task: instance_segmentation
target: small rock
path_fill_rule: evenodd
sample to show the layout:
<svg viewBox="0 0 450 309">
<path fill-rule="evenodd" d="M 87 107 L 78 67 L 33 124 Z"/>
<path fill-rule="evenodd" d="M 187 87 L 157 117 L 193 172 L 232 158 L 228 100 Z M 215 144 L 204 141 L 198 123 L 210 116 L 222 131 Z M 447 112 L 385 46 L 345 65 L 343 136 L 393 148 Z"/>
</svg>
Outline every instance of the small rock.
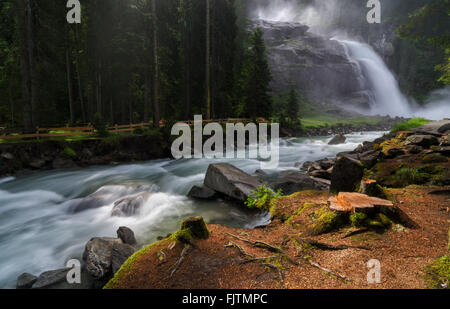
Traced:
<svg viewBox="0 0 450 309">
<path fill-rule="evenodd" d="M 337 135 L 331 139 L 331 141 L 327 144 L 330 145 L 336 145 L 345 143 L 346 139 L 347 139 L 344 135 L 340 134 Z"/>
<path fill-rule="evenodd" d="M 31 161 L 29 164 L 29 166 L 33 168 L 38 169 L 42 168 L 46 163 L 46 161 L 42 159 L 38 159 Z"/>
<path fill-rule="evenodd" d="M 423 147 L 416 145 L 409 145 L 404 148 L 410 153 L 413 154 L 417 154 L 423 151 L 424 150 Z"/>
<path fill-rule="evenodd" d="M 405 145 L 415 145 L 420 146 L 425 148 L 429 148 L 431 146 L 440 144 L 439 143 L 439 141 L 437 137 L 432 135 L 413 135 L 406 138 Z"/>
<path fill-rule="evenodd" d="M 1 154 L 1 157 L 7 160 L 13 160 L 14 158 L 14 157 L 11 153 L 5 152 Z"/>
<path fill-rule="evenodd" d="M 29 273 L 23 273 L 23 274 L 19 276 L 17 281 L 16 288 L 19 289 L 30 289 L 37 280 L 39 278 Z"/>
<path fill-rule="evenodd" d="M 71 268 L 65 268 L 63 269 L 53 270 L 42 273 L 37 279 L 35 283 L 33 284 L 32 288 L 35 289 L 42 289 L 51 287 L 53 285 L 66 281 L 67 274 L 70 269 Z"/>
<path fill-rule="evenodd" d="M 119 228 L 117 231 L 118 238 L 120 238 L 124 244 L 133 245 L 134 245 L 137 243 L 134 232 L 129 228 L 127 227 L 119 227 Z"/>
</svg>

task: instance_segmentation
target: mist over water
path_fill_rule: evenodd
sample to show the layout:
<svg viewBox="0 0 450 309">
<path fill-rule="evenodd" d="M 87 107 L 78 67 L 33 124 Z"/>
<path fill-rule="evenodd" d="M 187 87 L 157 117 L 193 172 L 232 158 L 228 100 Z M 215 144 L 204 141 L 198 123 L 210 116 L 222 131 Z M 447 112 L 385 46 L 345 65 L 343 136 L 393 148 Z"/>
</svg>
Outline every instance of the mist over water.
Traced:
<svg viewBox="0 0 450 309">
<path fill-rule="evenodd" d="M 384 61 L 369 44 L 362 43 L 346 34 L 345 39 L 337 39 L 346 48 L 349 59 L 358 66 L 363 78 L 367 83 L 370 90 L 371 104 L 369 110 L 359 109 L 360 113 L 372 115 L 383 115 L 407 117 L 422 117 L 432 120 L 439 120 L 445 118 L 450 118 L 450 87 L 434 91 L 422 105 L 407 97 L 401 92 L 397 80 Z M 266 20 L 284 22 L 297 22 L 308 25 L 313 33 L 332 35 L 346 32 L 338 29 L 328 28 L 337 20 L 343 17 L 366 12 L 365 1 L 361 2 L 361 8 L 353 8 L 343 12 L 338 0 L 321 0 L 307 1 L 311 4 L 304 5 L 305 1 L 285 0 L 273 0 L 266 4 L 259 5 L 254 9 L 253 17 Z"/>
</svg>

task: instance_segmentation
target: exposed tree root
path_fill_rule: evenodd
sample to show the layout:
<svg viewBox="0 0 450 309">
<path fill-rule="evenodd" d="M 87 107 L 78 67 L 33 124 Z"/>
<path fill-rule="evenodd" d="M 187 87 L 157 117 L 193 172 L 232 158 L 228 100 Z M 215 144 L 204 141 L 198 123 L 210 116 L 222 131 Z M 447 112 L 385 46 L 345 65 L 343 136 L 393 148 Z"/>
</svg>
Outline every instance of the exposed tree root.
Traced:
<svg viewBox="0 0 450 309">
<path fill-rule="evenodd" d="M 343 239 L 356 235 L 364 233 L 369 231 L 369 229 L 367 228 L 362 228 L 352 231 L 349 232 L 345 234 L 342 238 Z"/>
<path fill-rule="evenodd" d="M 231 242 L 228 244 L 224 246 L 227 247 L 232 247 L 237 248 L 239 252 L 242 256 L 251 258 L 252 260 L 254 257 L 254 256 L 248 253 L 241 247 L 235 243 Z"/>
<path fill-rule="evenodd" d="M 253 241 L 239 237 L 230 233 L 227 233 L 228 235 L 246 243 L 247 243 L 255 247 L 261 248 L 276 253 L 278 253 L 286 257 L 288 261 L 294 265 L 298 265 L 298 263 L 288 256 L 285 252 L 285 251 L 279 248 L 262 241 Z"/>
<path fill-rule="evenodd" d="M 158 253 L 158 260 L 160 261 L 159 264 L 160 265 L 161 265 L 167 262 L 167 257 L 164 251 L 162 250 L 161 249 Z"/>
<path fill-rule="evenodd" d="M 277 266 L 273 264 L 269 263 L 262 263 L 261 265 L 271 268 L 277 271 L 280 281 L 280 286 L 283 287 L 284 283 L 284 277 L 281 269 Z"/>
<path fill-rule="evenodd" d="M 321 270 L 339 278 L 343 280 L 348 282 L 352 282 L 353 281 L 349 278 L 345 276 L 334 271 L 324 267 L 317 263 L 307 258 L 302 256 L 297 256 L 299 257 L 304 261 L 317 268 Z"/>
<path fill-rule="evenodd" d="M 366 250 L 370 250 L 370 248 L 363 246 L 354 246 L 342 245 L 338 245 L 336 246 L 317 241 L 305 239 L 306 240 L 302 240 L 302 241 L 307 243 L 312 246 L 315 247 L 320 250 L 336 251 L 350 249 L 352 248 L 357 249 Z"/>
<path fill-rule="evenodd" d="M 189 245 L 185 245 L 181 253 L 180 257 L 175 264 L 171 267 L 172 271 L 171 272 L 170 277 L 172 277 L 176 271 L 177 271 L 187 255 L 189 254 L 193 247 Z"/>
</svg>

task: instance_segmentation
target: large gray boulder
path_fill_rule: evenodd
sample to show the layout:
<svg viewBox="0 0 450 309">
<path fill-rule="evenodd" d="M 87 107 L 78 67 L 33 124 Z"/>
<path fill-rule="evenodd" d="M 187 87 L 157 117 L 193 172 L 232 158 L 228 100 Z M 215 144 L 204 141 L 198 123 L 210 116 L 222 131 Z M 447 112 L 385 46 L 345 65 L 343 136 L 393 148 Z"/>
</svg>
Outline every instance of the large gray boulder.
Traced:
<svg viewBox="0 0 450 309">
<path fill-rule="evenodd" d="M 342 155 L 337 160 L 332 172 L 331 179 L 331 183 L 330 190 L 333 192 L 354 192 L 359 184 L 363 176 L 364 172 L 364 165 L 358 160 L 356 160 L 350 156 Z"/>
<path fill-rule="evenodd" d="M 216 164 L 211 164 L 208 168 L 204 181 L 205 186 L 213 190 L 221 193 L 233 199 L 241 201 L 246 201 L 249 195 L 260 186 L 263 184 L 258 179 L 258 178 L 250 175 L 237 168 L 232 165 L 225 163 L 220 163 Z"/>
</svg>

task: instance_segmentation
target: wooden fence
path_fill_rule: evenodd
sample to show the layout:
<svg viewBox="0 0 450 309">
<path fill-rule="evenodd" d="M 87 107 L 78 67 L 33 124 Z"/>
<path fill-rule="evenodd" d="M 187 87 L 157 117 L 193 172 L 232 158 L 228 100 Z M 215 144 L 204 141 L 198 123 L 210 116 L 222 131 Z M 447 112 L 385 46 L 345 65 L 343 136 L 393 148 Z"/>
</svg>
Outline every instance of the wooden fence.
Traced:
<svg viewBox="0 0 450 309">
<path fill-rule="evenodd" d="M 69 127 L 47 128 L 43 128 L 37 127 L 35 133 L 27 134 L 4 134 L 0 135 L 0 140 L 27 139 L 35 138 L 36 139 L 52 137 L 64 137 L 90 135 L 95 135 L 95 128 L 91 125 L 83 127 Z M 132 132 L 138 128 L 152 128 L 152 123 L 140 123 L 138 124 L 116 125 L 107 127 L 107 132 L 112 133 Z M 239 118 L 226 118 L 228 119 L 208 120 L 202 120 L 203 124 L 214 122 L 222 124 L 231 123 L 248 123 L 252 121 L 251 119 Z M 189 120 L 187 121 L 180 121 L 177 123 L 185 123 L 191 126 L 195 125 L 193 120 Z M 263 123 L 269 122 L 262 118 L 258 118 L 256 122 Z M 160 127 L 165 127 L 165 121 L 161 119 Z"/>
</svg>

